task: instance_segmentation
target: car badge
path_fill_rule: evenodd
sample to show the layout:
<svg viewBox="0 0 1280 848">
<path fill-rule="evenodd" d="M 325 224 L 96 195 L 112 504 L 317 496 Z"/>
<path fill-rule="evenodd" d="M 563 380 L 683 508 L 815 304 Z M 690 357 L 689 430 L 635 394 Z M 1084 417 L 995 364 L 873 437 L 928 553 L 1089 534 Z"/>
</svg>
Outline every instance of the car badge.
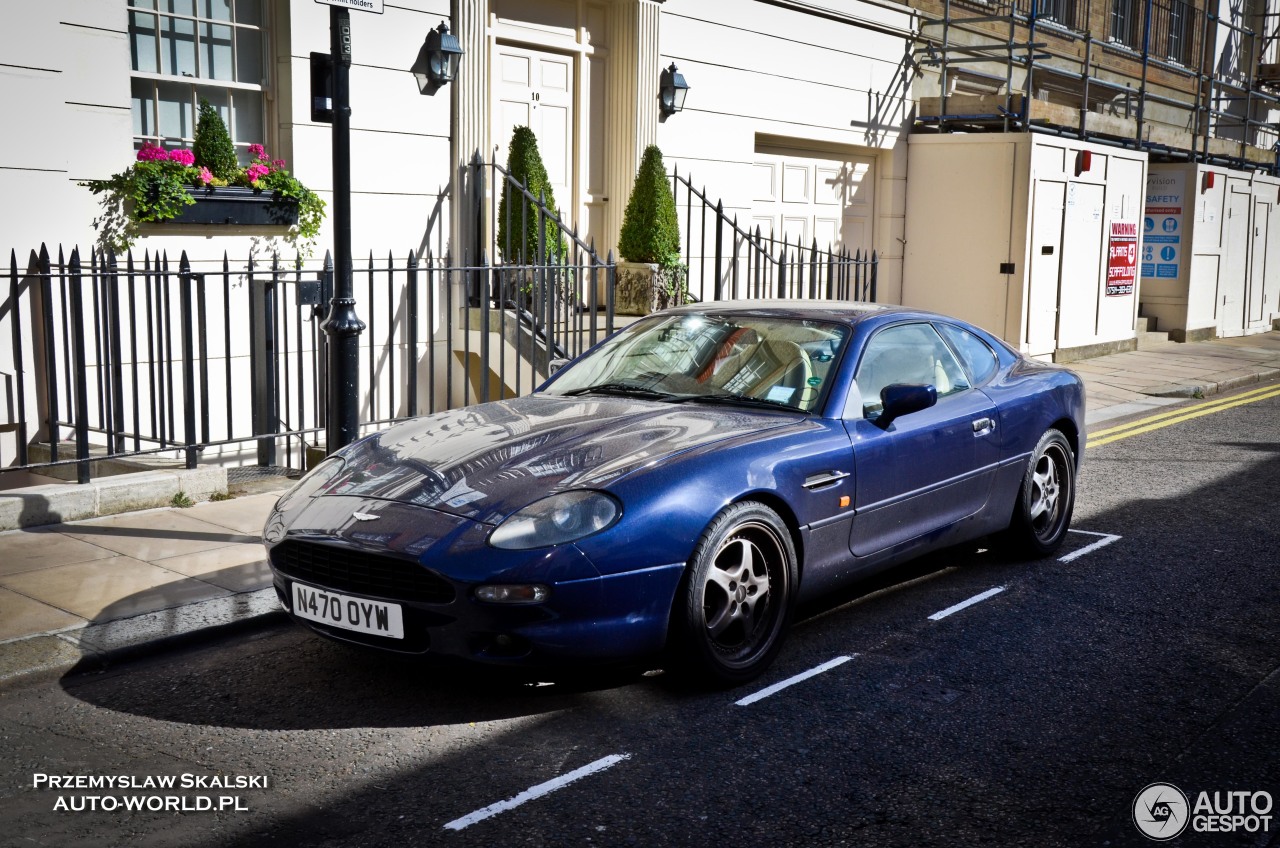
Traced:
<svg viewBox="0 0 1280 848">
<path fill-rule="evenodd" d="M 369 521 L 376 520 L 380 517 L 375 514 L 371 514 L 357 511 L 352 513 L 352 517 L 358 521 Z"/>
</svg>

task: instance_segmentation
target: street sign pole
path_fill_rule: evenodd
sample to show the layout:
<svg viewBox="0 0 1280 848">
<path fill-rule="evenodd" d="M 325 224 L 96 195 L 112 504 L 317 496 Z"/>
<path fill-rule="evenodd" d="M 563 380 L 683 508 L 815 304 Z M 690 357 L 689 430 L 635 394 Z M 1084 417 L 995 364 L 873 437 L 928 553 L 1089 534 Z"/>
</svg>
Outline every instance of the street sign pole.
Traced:
<svg viewBox="0 0 1280 848">
<path fill-rule="evenodd" d="M 356 315 L 353 282 L 353 265 L 351 253 L 351 190 L 349 76 L 351 61 L 351 30 L 349 9 L 334 4 L 330 8 L 333 112 L 332 130 L 334 253 L 335 276 L 333 297 L 328 316 L 322 327 L 329 340 L 329 403 L 326 432 L 326 450 L 331 454 L 358 438 L 359 370 L 358 337 L 366 326 Z"/>
</svg>

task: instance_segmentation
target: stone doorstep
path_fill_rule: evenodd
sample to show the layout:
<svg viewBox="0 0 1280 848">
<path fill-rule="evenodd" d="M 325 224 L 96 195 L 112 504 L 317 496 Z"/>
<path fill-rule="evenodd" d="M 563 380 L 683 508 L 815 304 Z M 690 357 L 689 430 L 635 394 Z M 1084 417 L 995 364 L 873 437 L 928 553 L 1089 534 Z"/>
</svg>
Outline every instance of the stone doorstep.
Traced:
<svg viewBox="0 0 1280 848">
<path fill-rule="evenodd" d="M 92 479 L 88 484 L 50 484 L 0 491 L 0 531 L 67 522 L 172 505 L 173 498 L 181 492 L 193 502 L 209 500 L 214 493 L 227 493 L 227 469 L 220 466 L 122 474 Z"/>
</svg>

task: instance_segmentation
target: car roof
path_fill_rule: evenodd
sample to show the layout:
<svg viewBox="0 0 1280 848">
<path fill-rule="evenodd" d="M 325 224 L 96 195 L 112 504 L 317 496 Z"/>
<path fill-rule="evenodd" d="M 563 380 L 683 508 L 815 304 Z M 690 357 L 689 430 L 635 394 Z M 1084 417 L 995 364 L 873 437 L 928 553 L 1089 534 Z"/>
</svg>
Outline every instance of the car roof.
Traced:
<svg viewBox="0 0 1280 848">
<path fill-rule="evenodd" d="M 797 299 L 753 299 L 706 302 L 674 308 L 668 311 L 675 313 L 716 315 L 721 314 L 751 315 L 834 321 L 851 325 L 871 317 L 886 316 L 912 316 L 928 319 L 946 319 L 942 315 L 903 307 L 865 302 Z"/>
</svg>

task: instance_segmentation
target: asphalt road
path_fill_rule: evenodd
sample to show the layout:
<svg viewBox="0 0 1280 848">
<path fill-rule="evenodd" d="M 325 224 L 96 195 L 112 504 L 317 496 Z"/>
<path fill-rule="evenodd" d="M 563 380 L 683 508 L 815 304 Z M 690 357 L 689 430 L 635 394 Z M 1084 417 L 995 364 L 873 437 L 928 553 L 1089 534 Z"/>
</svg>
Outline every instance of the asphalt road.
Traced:
<svg viewBox="0 0 1280 848">
<path fill-rule="evenodd" d="M 543 685 L 443 673 L 346 650 L 289 626 L 118 667 L 0 688 L 0 843 L 27 846 L 559 846 L 1012 846 L 1151 845 L 1132 822 L 1134 798 L 1149 784 L 1165 781 L 1185 793 L 1186 807 L 1173 806 L 1173 826 L 1199 802 L 1244 805 L 1251 816 L 1280 795 L 1280 584 L 1280 396 L 1230 407 L 1088 450 L 1071 538 L 1058 558 L 1017 563 L 987 551 L 952 551 L 897 570 L 805 614 L 766 679 L 732 692 L 693 693 L 673 687 L 660 673 L 627 672 Z M 193 790 L 54 788 L 52 777 L 121 776 L 250 783 Z M 1265 829 L 1230 833 L 1186 831 L 1170 845 L 1280 845 L 1280 808 Z M 242 807 L 240 811 L 61 809 L 166 795 Z M 773 692 L 766 688 L 815 669 L 818 673 Z M 938 614 L 979 595 L 982 599 L 942 617 Z"/>
</svg>

